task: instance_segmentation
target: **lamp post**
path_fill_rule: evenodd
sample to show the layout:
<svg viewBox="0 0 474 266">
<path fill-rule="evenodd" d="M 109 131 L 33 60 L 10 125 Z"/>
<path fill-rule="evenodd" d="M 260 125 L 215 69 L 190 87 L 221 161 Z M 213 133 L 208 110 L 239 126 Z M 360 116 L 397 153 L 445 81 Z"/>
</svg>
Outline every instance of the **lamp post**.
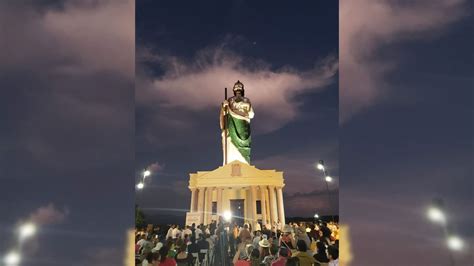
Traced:
<svg viewBox="0 0 474 266">
<path fill-rule="evenodd" d="M 8 266 L 15 266 L 19 265 L 19 264 L 21 260 L 20 253 L 16 251 L 12 251 L 7 254 L 6 255 L 3 259 L 3 263 Z"/>
<path fill-rule="evenodd" d="M 145 178 L 151 175 L 151 171 L 147 169 L 145 169 L 142 174 L 141 180 L 136 186 L 136 187 L 138 190 L 142 190 L 144 188 L 145 182 Z"/>
<path fill-rule="evenodd" d="M 329 182 L 332 182 L 333 180 L 334 179 L 330 176 L 329 176 L 323 160 L 319 160 L 319 161 L 316 166 L 317 168 L 318 169 L 322 171 L 324 175 L 324 179 L 326 184 L 328 200 L 329 206 L 331 206 L 331 200 L 329 188 Z M 335 223 L 334 215 L 331 215 L 333 223 L 334 221 Z"/>
<path fill-rule="evenodd" d="M 429 219 L 433 222 L 441 225 L 443 229 L 443 232 L 446 240 L 447 248 L 448 246 L 450 264 L 453 266 L 456 266 L 454 258 L 453 251 L 460 251 L 463 247 L 463 241 L 458 237 L 452 234 L 448 225 L 448 221 L 444 209 L 444 202 L 440 199 L 434 199 L 432 205 L 428 208 L 427 215 Z"/>
</svg>

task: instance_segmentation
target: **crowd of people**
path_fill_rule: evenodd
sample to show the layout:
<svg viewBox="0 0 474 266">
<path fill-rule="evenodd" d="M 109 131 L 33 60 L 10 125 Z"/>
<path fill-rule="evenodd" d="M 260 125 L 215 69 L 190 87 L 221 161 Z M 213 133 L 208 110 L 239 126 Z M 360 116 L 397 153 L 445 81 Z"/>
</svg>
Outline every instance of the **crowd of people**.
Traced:
<svg viewBox="0 0 474 266">
<path fill-rule="evenodd" d="M 247 222 L 242 225 L 235 223 L 224 222 L 220 217 L 219 222 L 215 221 L 208 225 L 193 225 L 182 227 L 175 225 L 170 225 L 166 227 L 157 227 L 152 230 L 136 230 L 136 265 L 147 266 L 209 266 L 283 266 L 288 265 L 311 266 L 337 266 L 339 254 L 339 228 L 337 223 L 333 222 L 326 223 L 325 221 L 293 223 L 282 225 L 277 223 L 273 226 L 263 225 L 256 223 L 254 228 Z"/>
</svg>

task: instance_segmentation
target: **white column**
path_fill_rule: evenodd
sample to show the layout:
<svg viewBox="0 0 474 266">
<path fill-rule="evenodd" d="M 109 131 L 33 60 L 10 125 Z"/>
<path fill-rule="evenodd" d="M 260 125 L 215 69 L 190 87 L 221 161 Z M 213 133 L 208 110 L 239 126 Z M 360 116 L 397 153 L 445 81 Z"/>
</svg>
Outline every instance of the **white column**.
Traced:
<svg viewBox="0 0 474 266">
<path fill-rule="evenodd" d="M 271 216 L 271 208 L 270 204 L 269 191 L 267 186 L 265 186 L 265 192 L 266 210 L 267 224 L 272 225 L 273 223 Z"/>
<path fill-rule="evenodd" d="M 272 225 L 273 227 L 273 223 L 277 222 L 278 218 L 278 214 L 275 191 L 275 187 L 273 186 L 269 186 L 269 190 L 270 202 L 271 208 L 270 206 L 272 221 Z"/>
<path fill-rule="evenodd" d="M 207 210 L 206 215 L 207 213 L 206 223 L 209 225 L 212 219 L 212 196 L 213 188 L 208 188 L 207 198 L 206 203 L 207 201 Z"/>
<path fill-rule="evenodd" d="M 191 188 L 191 199 L 190 208 L 190 212 L 194 212 L 195 210 L 195 202 L 196 204 L 195 198 L 196 194 L 196 190 L 195 188 Z"/>
<path fill-rule="evenodd" d="M 256 188 L 255 186 L 251 186 L 251 199 L 252 197 L 251 206 L 252 206 L 251 211 L 251 216 L 252 222 L 251 220 L 252 227 L 252 231 L 255 231 L 256 227 L 257 220 L 256 207 Z"/>
<path fill-rule="evenodd" d="M 262 220 L 262 224 L 264 227 L 267 223 L 266 210 L 266 203 L 265 190 L 265 186 L 260 186 L 261 198 L 261 206 Z"/>
<path fill-rule="evenodd" d="M 197 212 L 201 213 L 200 214 L 200 222 L 203 223 L 204 223 L 204 204 L 205 188 L 198 188 L 198 201 Z"/>
<path fill-rule="evenodd" d="M 249 186 L 244 188 L 240 188 L 244 191 L 246 199 L 245 197 L 245 201 L 244 203 L 245 207 L 245 211 L 244 213 L 245 217 L 244 222 L 249 222 L 247 223 L 251 224 L 250 220 L 251 218 L 251 194 Z"/>
<path fill-rule="evenodd" d="M 278 206 L 279 218 L 282 225 L 286 224 L 285 223 L 284 207 L 283 198 L 282 189 L 283 188 L 279 187 L 277 189 L 278 202 Z"/>
<path fill-rule="evenodd" d="M 223 210 L 223 204 L 222 200 L 223 188 L 217 188 L 217 212 L 219 215 L 220 216 Z"/>
</svg>

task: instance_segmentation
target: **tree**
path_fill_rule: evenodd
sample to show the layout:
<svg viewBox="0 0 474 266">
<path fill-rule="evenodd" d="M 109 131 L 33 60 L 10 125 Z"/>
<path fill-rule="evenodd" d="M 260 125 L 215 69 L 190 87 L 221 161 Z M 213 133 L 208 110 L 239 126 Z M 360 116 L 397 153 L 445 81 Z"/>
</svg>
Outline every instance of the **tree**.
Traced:
<svg viewBox="0 0 474 266">
<path fill-rule="evenodd" d="M 146 223 L 145 218 L 145 216 L 143 212 L 138 206 L 139 205 L 135 205 L 135 225 L 137 228 L 144 227 Z"/>
</svg>

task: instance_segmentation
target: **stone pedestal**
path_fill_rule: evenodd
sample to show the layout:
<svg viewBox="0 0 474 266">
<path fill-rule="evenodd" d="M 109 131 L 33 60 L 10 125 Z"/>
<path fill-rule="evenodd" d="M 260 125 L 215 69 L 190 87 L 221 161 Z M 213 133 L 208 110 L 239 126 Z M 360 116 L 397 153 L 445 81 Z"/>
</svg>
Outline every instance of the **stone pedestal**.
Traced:
<svg viewBox="0 0 474 266">
<path fill-rule="evenodd" d="M 190 174 L 189 187 L 191 191 L 191 207 L 188 215 L 187 224 L 191 221 L 198 223 L 209 224 L 213 218 L 217 217 L 226 212 L 231 212 L 233 216 L 232 219 L 238 222 L 248 222 L 254 228 L 257 221 L 260 220 L 264 225 L 268 223 L 271 224 L 279 219 L 283 224 L 285 220 L 283 195 L 282 190 L 284 186 L 283 172 L 279 172 L 275 170 L 262 170 L 258 169 L 254 166 L 236 160 L 228 164 L 220 167 L 212 171 L 200 171 Z M 212 209 L 213 202 L 216 202 L 217 209 L 217 213 L 213 216 Z M 257 209 L 257 201 L 260 208 Z"/>
</svg>

